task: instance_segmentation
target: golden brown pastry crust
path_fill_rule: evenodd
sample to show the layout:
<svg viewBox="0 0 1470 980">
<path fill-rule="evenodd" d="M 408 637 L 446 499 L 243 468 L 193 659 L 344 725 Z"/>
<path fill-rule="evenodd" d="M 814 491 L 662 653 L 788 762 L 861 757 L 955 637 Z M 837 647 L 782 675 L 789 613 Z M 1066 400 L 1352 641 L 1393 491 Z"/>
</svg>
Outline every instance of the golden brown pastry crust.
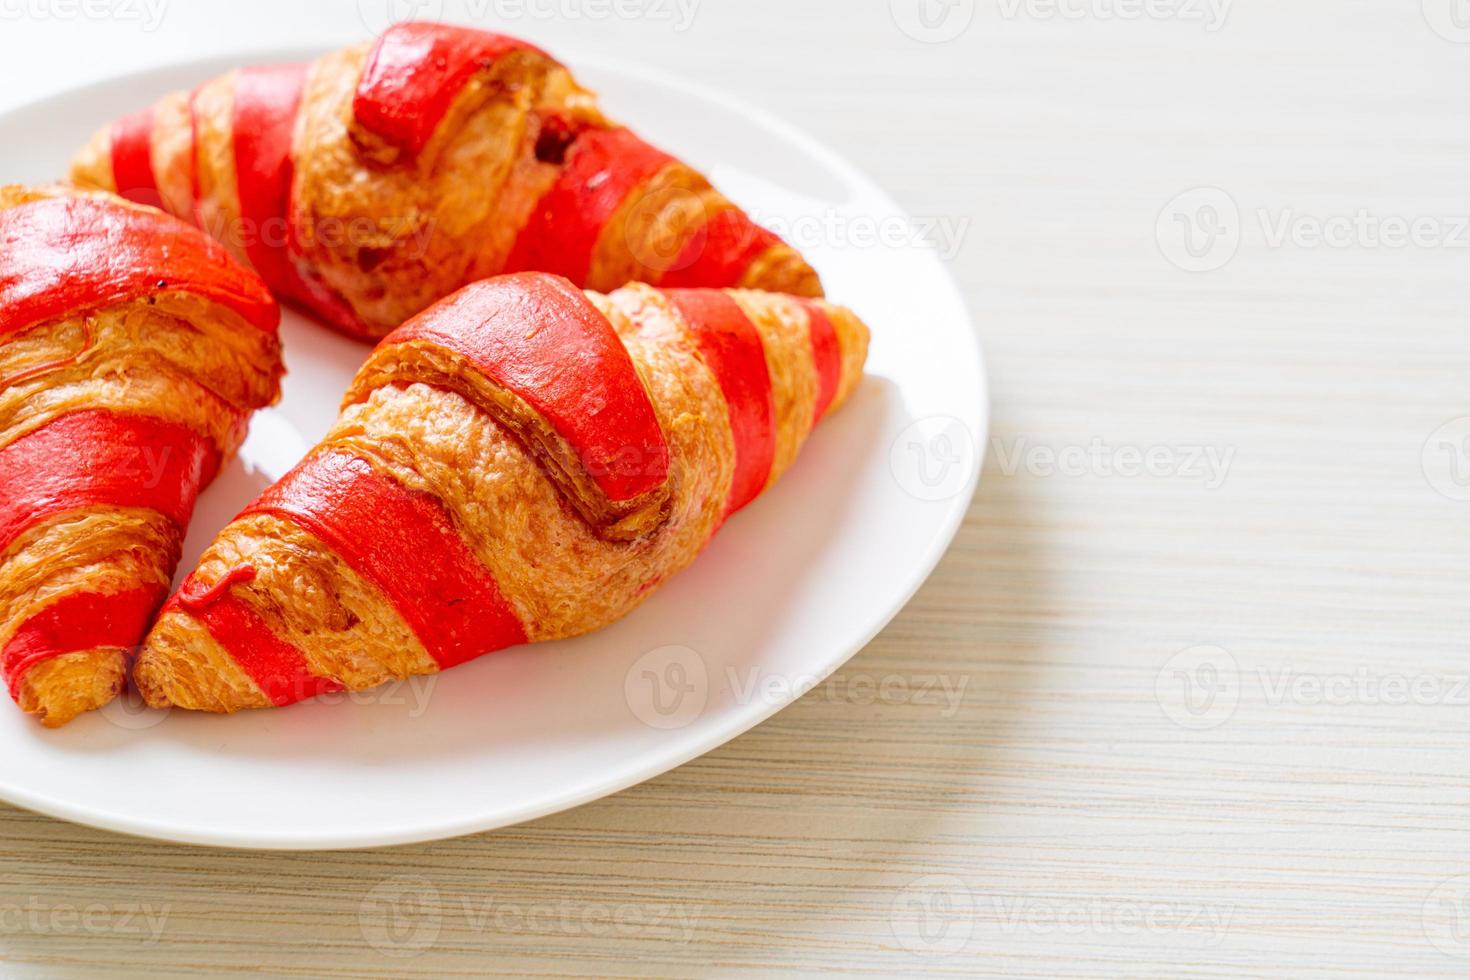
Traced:
<svg viewBox="0 0 1470 980">
<path fill-rule="evenodd" d="M 397 161 L 354 119 L 353 97 L 368 49 L 365 44 L 324 56 L 310 70 L 298 127 L 292 225 L 298 229 L 304 260 L 382 334 L 463 284 L 500 272 L 517 231 L 556 170 L 535 160 L 529 129 L 532 109 L 601 121 L 589 94 L 577 87 L 565 69 L 542 56 L 521 52 L 496 60 L 492 70 L 466 86 L 425 150 L 411 161 Z"/>
</svg>

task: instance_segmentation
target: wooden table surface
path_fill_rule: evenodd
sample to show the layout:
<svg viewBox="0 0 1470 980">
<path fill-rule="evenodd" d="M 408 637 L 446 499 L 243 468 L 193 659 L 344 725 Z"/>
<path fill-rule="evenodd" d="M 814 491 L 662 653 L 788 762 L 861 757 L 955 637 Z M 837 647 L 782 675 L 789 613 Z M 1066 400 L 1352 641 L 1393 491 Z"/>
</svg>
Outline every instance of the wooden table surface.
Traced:
<svg viewBox="0 0 1470 980">
<path fill-rule="evenodd" d="M 933 231 L 973 309 L 993 378 L 994 424 L 983 482 L 953 549 L 907 609 L 828 684 L 725 748 L 633 790 L 529 825 L 458 840 L 377 851 L 275 855 L 200 849 L 134 840 L 0 807 L 0 974 L 17 977 L 159 975 L 259 968 L 278 975 L 395 977 L 503 974 L 963 973 L 1005 976 L 1470 976 L 1470 536 L 1470 330 L 1470 42 L 1450 0 L 965 0 L 861 0 L 703 0 L 683 30 L 674 0 L 630 0 L 631 19 L 589 0 L 540 3 L 446 8 L 544 41 L 642 60 L 732 91 L 806 128 L 854 159 Z M 269 42 L 288 8 L 293 41 L 358 39 L 358 4 L 170 4 L 150 31 L 139 0 L 99 0 L 107 19 L 36 3 L 0 6 L 4 107 L 109 71 Z"/>
</svg>

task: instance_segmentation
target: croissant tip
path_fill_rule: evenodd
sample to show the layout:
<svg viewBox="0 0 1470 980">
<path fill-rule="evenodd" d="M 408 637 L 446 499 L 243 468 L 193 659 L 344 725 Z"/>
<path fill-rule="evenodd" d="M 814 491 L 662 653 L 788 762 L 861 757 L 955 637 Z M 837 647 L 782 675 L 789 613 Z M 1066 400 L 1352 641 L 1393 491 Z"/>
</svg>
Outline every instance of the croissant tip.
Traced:
<svg viewBox="0 0 1470 980">
<path fill-rule="evenodd" d="M 69 653 L 39 665 L 25 675 L 17 692 L 17 699 L 22 710 L 35 716 L 39 724 L 49 729 L 61 728 L 83 714 L 106 707 L 122 692 L 126 680 L 125 655 L 116 649 L 97 649 Z"/>
</svg>

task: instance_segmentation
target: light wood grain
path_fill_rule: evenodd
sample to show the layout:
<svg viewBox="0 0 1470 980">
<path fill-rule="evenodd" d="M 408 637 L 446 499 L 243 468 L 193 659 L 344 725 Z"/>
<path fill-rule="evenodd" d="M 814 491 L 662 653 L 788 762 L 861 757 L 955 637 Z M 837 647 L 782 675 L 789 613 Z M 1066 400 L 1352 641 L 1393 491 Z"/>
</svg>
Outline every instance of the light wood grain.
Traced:
<svg viewBox="0 0 1470 980">
<path fill-rule="evenodd" d="M 872 173 L 913 213 L 969 223 L 954 265 L 991 359 L 997 449 L 956 544 L 913 603 L 828 686 L 711 755 L 616 797 L 506 832 L 385 851 L 271 856 L 144 843 L 0 807 L 0 971 L 16 977 L 158 975 L 252 970 L 298 976 L 723 975 L 746 972 L 961 973 L 1007 976 L 1467 976 L 1469 967 L 1470 783 L 1469 624 L 1470 505 L 1435 492 L 1420 463 L 1431 432 L 1470 411 L 1467 247 L 1271 247 L 1257 213 L 1452 219 L 1470 214 L 1470 48 L 1434 34 L 1416 3 L 1237 0 L 1219 31 L 1173 20 L 1042 19 L 982 1 L 968 32 L 948 45 L 919 44 L 897 30 L 886 3 L 704 1 L 688 32 L 647 21 L 503 24 L 556 45 L 605 48 L 736 92 L 817 133 Z M 223 47 L 282 4 L 178 6 L 154 35 L 116 24 L 6 23 L 0 57 L 35 77 L 4 96 L 12 102 L 67 83 L 66 43 L 83 74 Z M 1202 185 L 1224 188 L 1242 211 L 1243 242 L 1235 259 L 1212 273 L 1183 273 L 1162 256 L 1155 219 L 1174 196 Z M 1205 447 L 1233 455 L 1222 486 L 1191 476 L 1045 475 L 1045 466 L 1001 466 L 1027 448 L 1091 447 Z M 1197 646 L 1222 647 L 1239 705 L 1187 714 L 1171 657 Z M 358 37 L 352 3 L 293 10 L 302 40 Z M 953 711 L 932 697 L 871 698 L 871 682 L 917 688 L 933 676 L 964 692 Z M 1377 703 L 1393 677 L 1434 692 L 1405 704 Z M 1311 694 L 1313 678 L 1350 691 L 1326 704 Z M 162 916 L 156 941 L 129 907 Z"/>
</svg>

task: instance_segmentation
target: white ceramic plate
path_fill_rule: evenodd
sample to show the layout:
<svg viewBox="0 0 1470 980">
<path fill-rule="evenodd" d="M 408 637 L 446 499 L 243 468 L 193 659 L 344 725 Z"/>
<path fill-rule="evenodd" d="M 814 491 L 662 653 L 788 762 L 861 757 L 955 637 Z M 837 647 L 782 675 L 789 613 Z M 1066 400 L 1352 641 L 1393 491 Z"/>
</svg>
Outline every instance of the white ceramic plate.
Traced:
<svg viewBox="0 0 1470 980">
<path fill-rule="evenodd" d="M 955 533 L 975 486 L 987 425 L 984 373 L 972 325 L 949 277 L 933 251 L 902 240 L 903 212 L 839 157 L 773 118 L 684 81 L 562 53 L 602 94 L 611 113 L 700 168 L 759 218 L 792 236 L 819 269 L 833 298 L 858 310 L 874 330 L 868 378 L 844 409 L 824 422 L 780 485 L 730 522 L 701 559 L 626 620 L 588 638 L 505 650 L 439 676 L 353 696 L 230 717 L 147 712 L 128 699 L 55 733 L 43 730 L 6 704 L 0 706 L 0 798 L 48 814 L 113 830 L 183 842 L 258 848 L 338 848 L 416 842 L 491 829 L 559 811 L 629 787 L 709 751 L 768 717 L 841 665 L 897 613 L 930 572 Z M 366 348 L 289 314 L 282 329 L 289 372 L 281 405 L 257 417 L 243 452 L 200 501 L 183 558 L 186 570 L 221 525 L 323 435 Z M 239 64 L 305 59 L 311 52 L 256 52 L 112 79 L 0 115 L 0 181 L 42 181 L 62 175 L 70 155 L 96 127 L 173 89 L 186 88 Z"/>
</svg>

